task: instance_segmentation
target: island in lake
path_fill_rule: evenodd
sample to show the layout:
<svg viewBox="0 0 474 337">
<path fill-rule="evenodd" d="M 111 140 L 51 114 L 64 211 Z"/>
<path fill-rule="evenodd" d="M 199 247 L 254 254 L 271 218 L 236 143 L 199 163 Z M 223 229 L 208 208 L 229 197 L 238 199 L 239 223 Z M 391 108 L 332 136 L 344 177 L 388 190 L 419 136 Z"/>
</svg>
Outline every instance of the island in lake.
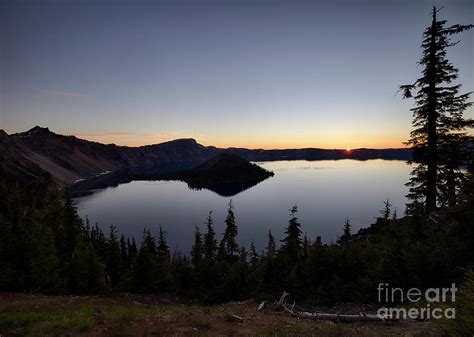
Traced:
<svg viewBox="0 0 474 337">
<path fill-rule="evenodd" d="M 249 188 L 274 175 L 275 174 L 234 154 L 223 153 L 218 155 L 191 169 L 161 174 L 138 175 L 133 177 L 134 180 L 179 180 L 187 183 L 190 188 L 195 189 L 207 189 L 223 196 L 231 196 Z"/>
</svg>

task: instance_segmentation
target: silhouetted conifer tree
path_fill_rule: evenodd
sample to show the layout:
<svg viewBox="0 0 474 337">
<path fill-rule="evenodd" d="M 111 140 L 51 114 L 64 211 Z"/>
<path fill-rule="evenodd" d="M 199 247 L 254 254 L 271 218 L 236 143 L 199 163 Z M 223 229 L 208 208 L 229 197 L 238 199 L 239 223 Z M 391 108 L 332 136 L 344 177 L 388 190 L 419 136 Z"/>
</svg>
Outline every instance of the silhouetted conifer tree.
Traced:
<svg viewBox="0 0 474 337">
<path fill-rule="evenodd" d="M 454 25 L 446 28 L 446 21 L 437 19 L 438 10 L 434 7 L 432 13 L 432 24 L 424 31 L 422 44 L 423 54 L 419 63 L 423 66 L 422 75 L 414 84 L 400 86 L 405 98 L 412 97 L 412 91 L 417 91 L 414 97 L 415 107 L 411 109 L 413 113 L 413 130 L 410 135 L 411 137 L 407 144 L 413 147 L 413 162 L 417 164 L 412 173 L 412 177 L 409 182 L 410 190 L 408 197 L 413 201 L 410 209 L 416 209 L 417 205 L 424 202 L 426 213 L 430 213 L 437 209 L 438 203 L 445 204 L 447 199 L 453 201 L 462 175 L 460 167 L 466 159 L 465 148 L 468 137 L 466 129 L 473 126 L 473 122 L 464 118 L 463 113 L 472 103 L 468 102 L 469 94 L 459 94 L 460 84 L 453 85 L 452 82 L 458 78 L 458 70 L 446 58 L 447 48 L 458 44 L 451 40 L 451 36 L 472 28 L 474 25 Z"/>
<path fill-rule="evenodd" d="M 268 239 L 266 248 L 265 252 L 266 256 L 271 257 L 275 256 L 276 252 L 276 245 L 275 240 L 271 232 L 271 230 L 269 230 L 268 235 Z"/>
<path fill-rule="evenodd" d="M 203 250 L 203 246 L 201 234 L 197 225 L 195 228 L 195 230 L 194 243 L 192 247 L 191 254 L 191 260 L 192 264 L 196 267 L 200 265 L 202 260 Z"/>
<path fill-rule="evenodd" d="M 207 231 L 204 236 L 204 257 L 206 261 L 206 262 L 211 263 L 214 259 L 216 254 L 217 248 L 217 241 L 215 237 L 215 232 L 213 226 L 213 224 L 212 211 L 210 211 L 208 216 L 206 225 Z"/>
<path fill-rule="evenodd" d="M 237 226 L 235 222 L 235 213 L 234 215 L 232 200 L 230 200 L 228 206 L 228 213 L 225 222 L 226 226 L 222 241 L 224 245 L 226 253 L 231 260 L 235 257 L 234 256 L 238 251 L 238 245 L 236 240 L 238 232 Z"/>
<path fill-rule="evenodd" d="M 256 266 L 259 260 L 259 256 L 256 250 L 256 248 L 254 242 L 255 241 L 252 241 L 250 247 L 249 253 L 250 261 L 251 266 L 254 267 Z"/>
<path fill-rule="evenodd" d="M 140 291 L 152 291 L 157 289 L 158 276 L 159 270 L 158 268 L 157 249 L 155 241 L 149 230 L 144 229 L 143 240 L 137 258 L 137 265 L 134 274 L 134 278 L 135 288 Z"/>
<path fill-rule="evenodd" d="M 339 237 L 338 243 L 344 244 L 349 242 L 351 238 L 352 235 L 351 230 L 351 225 L 349 219 L 346 219 L 345 223 L 344 224 L 343 233 L 340 238 Z"/>
<path fill-rule="evenodd" d="M 169 257 L 170 255 L 169 247 L 168 246 L 166 240 L 166 232 L 163 230 L 161 225 L 160 224 L 159 234 L 159 238 L 157 250 L 159 256 L 165 257 Z"/>
<path fill-rule="evenodd" d="M 285 231 L 286 237 L 280 242 L 283 242 L 283 247 L 282 245 L 281 250 L 290 263 L 295 263 L 301 258 L 302 254 L 302 245 L 301 234 L 302 236 L 301 226 L 296 215 L 298 209 L 296 205 L 290 209 L 290 216 L 289 225 Z"/>
<path fill-rule="evenodd" d="M 128 276 L 130 280 L 133 278 L 133 275 L 135 271 L 137 262 L 138 254 L 138 250 L 135 239 L 133 237 L 131 241 L 129 240 L 131 239 L 127 238 L 127 242 L 128 260 Z"/>
<path fill-rule="evenodd" d="M 128 253 L 128 248 L 126 240 L 123 234 L 122 233 L 120 240 L 120 253 L 122 265 L 123 266 L 125 267 L 128 262 L 129 258 Z"/>
<path fill-rule="evenodd" d="M 128 244 L 128 250 L 130 258 L 132 259 L 136 258 L 138 254 L 138 250 L 137 245 L 135 239 L 136 238 L 132 238 L 132 241 L 129 245 L 129 241 L 127 238 Z"/>
<path fill-rule="evenodd" d="M 383 219 L 387 221 L 390 217 L 392 204 L 391 204 L 389 199 L 387 199 L 382 203 L 384 203 L 384 207 L 381 211 L 380 209 L 380 214 L 381 214 Z"/>
</svg>

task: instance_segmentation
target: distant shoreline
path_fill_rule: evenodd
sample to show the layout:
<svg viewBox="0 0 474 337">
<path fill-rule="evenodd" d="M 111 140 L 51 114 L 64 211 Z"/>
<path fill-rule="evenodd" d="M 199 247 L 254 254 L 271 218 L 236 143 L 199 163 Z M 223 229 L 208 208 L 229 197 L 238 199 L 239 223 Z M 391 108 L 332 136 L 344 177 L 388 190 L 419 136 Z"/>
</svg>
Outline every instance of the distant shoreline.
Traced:
<svg viewBox="0 0 474 337">
<path fill-rule="evenodd" d="M 0 152 L 4 153 L 4 162 L 9 164 L 5 171 L 13 173 L 22 171 L 19 167 L 36 167 L 50 173 L 58 183 L 72 183 L 76 182 L 80 185 L 90 180 L 110 180 L 125 171 L 131 176 L 168 173 L 191 169 L 217 155 L 226 153 L 239 156 L 250 162 L 263 162 L 285 160 L 306 160 L 310 161 L 323 160 L 340 160 L 344 159 L 365 160 L 377 159 L 409 161 L 412 157 L 412 150 L 408 148 L 370 149 L 366 148 L 354 149 L 331 149 L 309 148 L 295 149 L 257 150 L 242 148 L 219 148 L 200 144 L 194 139 L 178 139 L 158 144 L 136 147 L 117 146 L 112 144 L 108 145 L 54 133 L 47 128 L 37 126 L 27 131 L 9 135 L 0 129 Z"/>
</svg>

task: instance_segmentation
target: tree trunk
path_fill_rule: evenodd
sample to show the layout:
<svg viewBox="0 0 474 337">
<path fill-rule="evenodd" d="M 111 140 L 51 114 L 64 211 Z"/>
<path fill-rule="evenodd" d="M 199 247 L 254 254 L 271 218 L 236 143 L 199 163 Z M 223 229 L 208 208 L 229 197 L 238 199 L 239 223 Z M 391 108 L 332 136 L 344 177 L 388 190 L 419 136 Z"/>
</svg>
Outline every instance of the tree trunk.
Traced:
<svg viewBox="0 0 474 337">
<path fill-rule="evenodd" d="M 425 209 L 427 214 L 429 214 L 436 210 L 437 200 L 437 108 L 436 85 L 436 8 L 433 8 L 432 31 L 430 51 L 429 72 L 429 78 L 428 82 L 429 87 L 428 96 L 428 147 L 426 193 L 426 200 Z"/>
</svg>

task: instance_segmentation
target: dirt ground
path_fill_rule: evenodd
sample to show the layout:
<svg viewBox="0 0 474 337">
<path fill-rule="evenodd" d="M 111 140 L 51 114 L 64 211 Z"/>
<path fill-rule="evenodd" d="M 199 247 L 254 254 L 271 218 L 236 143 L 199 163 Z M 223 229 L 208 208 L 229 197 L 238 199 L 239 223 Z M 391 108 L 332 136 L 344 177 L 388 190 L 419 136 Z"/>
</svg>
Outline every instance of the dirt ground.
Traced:
<svg viewBox="0 0 474 337">
<path fill-rule="evenodd" d="M 430 322 L 362 323 L 350 324 L 303 320 L 270 309 L 259 312 L 255 309 L 259 304 L 252 300 L 241 302 L 233 302 L 220 305 L 206 305 L 184 301 L 170 296 L 117 294 L 108 296 L 49 296 L 8 293 L 0 293 L 0 337 L 19 336 L 95 336 L 99 337 L 124 336 L 355 336 L 421 336 L 443 336 L 434 323 Z M 234 320 L 231 315 L 236 315 L 242 318 L 242 322 Z"/>
</svg>

